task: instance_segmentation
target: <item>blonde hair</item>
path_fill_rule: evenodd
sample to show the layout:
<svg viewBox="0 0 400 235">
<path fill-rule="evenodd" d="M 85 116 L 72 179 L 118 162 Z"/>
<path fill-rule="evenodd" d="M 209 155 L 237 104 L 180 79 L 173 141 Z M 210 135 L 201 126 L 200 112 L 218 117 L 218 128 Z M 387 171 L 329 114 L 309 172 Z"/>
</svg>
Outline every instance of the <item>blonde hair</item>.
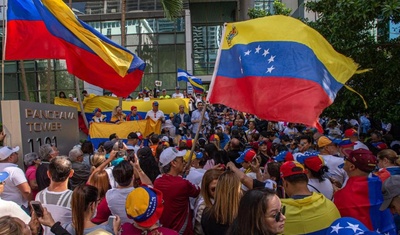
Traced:
<svg viewBox="0 0 400 235">
<path fill-rule="evenodd" d="M 17 218 L 9 216 L 4 216 L 0 218 L 0 235 L 18 235 L 22 234 L 22 233 L 23 227 L 22 229 L 20 223 L 18 223 Z"/>
<path fill-rule="evenodd" d="M 105 160 L 105 155 L 103 154 L 97 153 L 92 156 L 91 155 L 90 162 L 90 163 L 92 167 L 91 171 L 92 171 L 96 168 L 100 166 L 106 159 Z"/>
<path fill-rule="evenodd" d="M 218 178 L 218 182 L 216 187 L 215 196 L 215 201 L 213 205 L 210 210 L 211 214 L 216 220 L 217 223 L 222 224 L 230 225 L 236 217 L 237 215 L 240 199 L 242 194 L 241 191 L 241 185 L 240 181 L 238 177 L 234 172 L 230 171 L 226 171 Z"/>
<path fill-rule="evenodd" d="M 104 198 L 106 193 L 110 188 L 110 184 L 108 175 L 106 171 L 104 170 L 96 172 L 90 178 L 88 182 L 88 184 L 93 186 L 97 188 L 98 190 L 99 197 L 100 199 Z"/>
<path fill-rule="evenodd" d="M 379 152 L 378 152 L 377 156 L 380 160 L 384 160 L 382 159 L 387 158 L 390 163 L 397 166 L 400 166 L 400 158 L 394 150 L 390 149 L 385 149 Z"/>
<path fill-rule="evenodd" d="M 205 204 L 206 207 L 211 207 L 212 205 L 211 198 L 212 198 L 209 192 L 209 186 L 214 180 L 218 180 L 219 176 L 223 173 L 221 170 L 214 169 L 210 169 L 206 171 L 202 179 L 201 186 L 201 190 L 200 192 L 202 197 L 203 197 Z"/>
</svg>

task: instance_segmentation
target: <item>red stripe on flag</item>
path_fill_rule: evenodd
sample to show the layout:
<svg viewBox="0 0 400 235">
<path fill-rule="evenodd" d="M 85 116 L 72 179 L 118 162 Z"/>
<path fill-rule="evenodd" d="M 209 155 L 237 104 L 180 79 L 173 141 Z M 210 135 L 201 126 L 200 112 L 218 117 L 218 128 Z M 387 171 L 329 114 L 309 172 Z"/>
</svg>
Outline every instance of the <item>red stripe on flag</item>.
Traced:
<svg viewBox="0 0 400 235">
<path fill-rule="evenodd" d="M 60 59 L 65 58 L 65 50 L 59 39 L 51 34 L 47 29 L 43 21 L 15 20 L 7 21 L 7 33 L 5 57 L 6 60 L 18 60 L 22 59 L 26 60 L 35 59 Z"/>
<path fill-rule="evenodd" d="M 332 103 L 329 97 L 319 84 L 312 81 L 298 78 L 270 77 L 247 77 L 235 79 L 219 76 L 215 79 L 209 99 L 210 103 L 218 103 L 223 104 L 238 110 L 255 114 L 260 118 L 275 121 L 280 121 L 284 120 L 289 122 L 302 123 L 320 128 L 318 118 L 322 111 L 324 109 Z"/>
<path fill-rule="evenodd" d="M 78 77 L 83 79 L 89 83 L 114 92 L 118 97 L 126 97 L 140 84 L 143 73 L 140 69 L 137 69 L 123 77 L 119 76 L 114 69 L 98 56 L 72 44 L 65 42 L 66 48 L 69 52 L 66 59 L 68 71 Z"/>
</svg>

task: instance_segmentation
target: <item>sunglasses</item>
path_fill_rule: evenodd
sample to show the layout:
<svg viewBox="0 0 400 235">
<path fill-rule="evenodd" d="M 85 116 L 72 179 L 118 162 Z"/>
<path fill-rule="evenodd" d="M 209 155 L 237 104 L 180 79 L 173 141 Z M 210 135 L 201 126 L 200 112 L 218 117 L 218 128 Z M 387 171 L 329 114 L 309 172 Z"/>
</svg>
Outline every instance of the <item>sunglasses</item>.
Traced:
<svg viewBox="0 0 400 235">
<path fill-rule="evenodd" d="M 281 210 L 278 212 L 277 213 L 274 217 L 275 221 L 278 222 L 281 220 L 282 215 L 286 214 L 285 213 L 286 207 L 284 206 L 282 206 Z"/>
</svg>

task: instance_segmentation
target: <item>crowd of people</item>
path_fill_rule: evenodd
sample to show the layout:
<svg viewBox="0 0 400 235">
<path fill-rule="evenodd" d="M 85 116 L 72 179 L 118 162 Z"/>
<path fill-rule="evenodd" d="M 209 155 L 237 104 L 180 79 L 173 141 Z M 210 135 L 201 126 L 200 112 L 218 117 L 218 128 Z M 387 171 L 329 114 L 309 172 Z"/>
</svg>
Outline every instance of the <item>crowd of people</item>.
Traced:
<svg viewBox="0 0 400 235">
<path fill-rule="evenodd" d="M 221 105 L 209 105 L 200 100 L 194 100 L 190 111 L 186 113 L 183 105 L 172 115 L 166 115 L 159 110 L 157 101 L 152 102 L 153 108 L 145 116 L 164 123 L 160 134 L 153 134 L 146 137 L 133 129 L 124 142 L 115 134 L 95 148 L 89 140 L 72 147 L 67 156 L 61 155 L 55 145 L 43 144 L 38 153 L 26 153 L 23 157 L 25 168 L 17 167 L 19 146 L 5 146 L 0 148 L 0 234 L 165 234 L 197 235 L 230 234 L 364 234 L 400 234 L 400 138 L 394 127 L 370 125 L 365 125 L 368 114 L 359 119 L 320 119 L 325 131 L 321 134 L 314 129 L 300 124 L 262 120 L 251 114 L 246 114 Z M 114 122 L 141 119 L 133 105 L 130 115 L 123 114 L 120 108 L 115 110 Z M 95 121 L 102 119 L 101 110 L 96 110 Z M 199 133 L 199 138 L 195 139 L 195 133 Z"/>
</svg>

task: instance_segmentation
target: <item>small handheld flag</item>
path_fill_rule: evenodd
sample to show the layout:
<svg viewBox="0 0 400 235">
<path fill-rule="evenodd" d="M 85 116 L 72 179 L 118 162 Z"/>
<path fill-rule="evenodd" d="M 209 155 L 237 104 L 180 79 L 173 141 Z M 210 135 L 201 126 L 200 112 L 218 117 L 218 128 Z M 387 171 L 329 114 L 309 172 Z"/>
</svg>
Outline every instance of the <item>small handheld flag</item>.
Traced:
<svg viewBox="0 0 400 235">
<path fill-rule="evenodd" d="M 193 76 L 186 71 L 178 68 L 177 76 L 177 80 L 180 81 L 184 81 L 188 82 L 193 86 L 194 90 L 198 93 L 202 93 L 204 90 L 203 85 L 202 87 L 202 82 L 200 78 L 197 78 Z"/>
</svg>

